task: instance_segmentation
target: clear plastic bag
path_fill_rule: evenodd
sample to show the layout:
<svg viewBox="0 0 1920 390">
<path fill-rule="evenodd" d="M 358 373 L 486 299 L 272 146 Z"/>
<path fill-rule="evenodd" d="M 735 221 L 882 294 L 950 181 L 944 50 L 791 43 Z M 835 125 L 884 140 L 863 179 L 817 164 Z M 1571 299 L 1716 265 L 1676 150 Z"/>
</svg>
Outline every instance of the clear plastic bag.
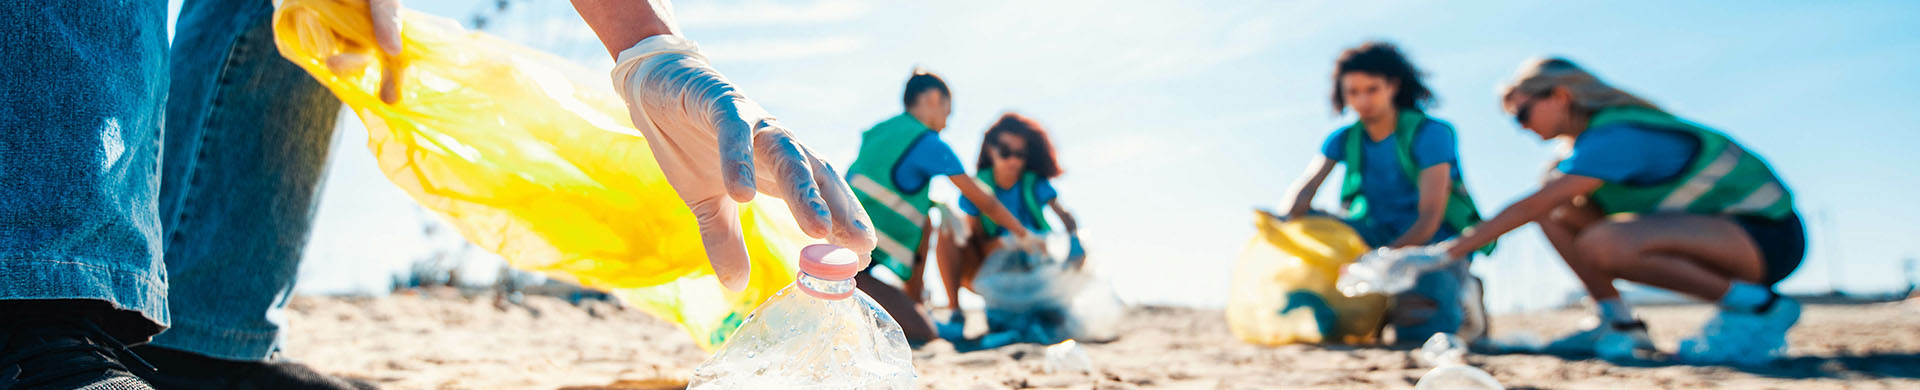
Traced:
<svg viewBox="0 0 1920 390">
<path fill-rule="evenodd" d="M 1069 339 L 1091 342 L 1103 342 L 1117 338 L 1117 326 L 1125 307 L 1114 293 L 1107 279 L 1083 266 L 1085 255 L 1078 238 L 1057 231 L 1046 235 L 1048 253 L 1034 253 L 1018 250 L 1010 235 L 1002 237 L 1003 243 L 984 259 L 969 288 L 981 296 L 986 303 L 987 318 L 991 331 L 1012 330 L 1027 331 L 1021 342 L 1054 343 Z"/>
<path fill-rule="evenodd" d="M 1337 285 L 1342 294 L 1351 297 L 1370 295 L 1391 295 L 1404 292 L 1413 288 L 1422 274 L 1442 268 L 1452 263 L 1445 258 L 1443 253 L 1431 247 L 1415 247 L 1411 248 L 1384 248 L 1369 252 L 1353 263 L 1344 267 Z"/>
<path fill-rule="evenodd" d="M 717 347 L 751 310 L 794 279 L 794 254 L 809 241 L 780 201 L 766 196 L 742 207 L 741 220 L 752 263 L 751 284 L 741 292 L 728 291 L 712 276 L 694 217 L 666 181 L 641 134 L 632 127 L 623 101 L 613 93 L 607 74 L 482 33 L 466 31 L 451 20 L 403 10 L 403 55 L 381 56 L 374 47 L 365 1 L 325 0 L 285 0 L 273 16 L 275 39 L 282 56 L 303 68 L 354 111 L 367 127 L 370 148 L 385 175 L 418 203 L 442 216 L 473 244 L 502 256 L 514 266 L 608 291 L 640 309 L 683 326 L 703 348 Z M 382 71 L 405 68 L 398 104 L 386 105 L 377 96 Z M 375 58 L 378 63 L 343 61 L 339 58 Z"/>
</svg>

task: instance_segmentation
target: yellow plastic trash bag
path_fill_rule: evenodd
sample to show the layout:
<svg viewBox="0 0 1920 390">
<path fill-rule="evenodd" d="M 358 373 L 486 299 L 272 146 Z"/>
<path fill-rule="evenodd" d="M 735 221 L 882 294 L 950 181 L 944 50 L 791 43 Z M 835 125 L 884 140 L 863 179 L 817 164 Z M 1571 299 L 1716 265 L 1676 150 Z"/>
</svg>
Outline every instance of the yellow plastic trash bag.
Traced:
<svg viewBox="0 0 1920 390">
<path fill-rule="evenodd" d="M 1226 310 L 1229 327 L 1236 336 L 1250 343 L 1266 345 L 1301 343 L 1331 343 L 1360 344 L 1375 342 L 1387 308 L 1387 299 L 1381 296 L 1345 297 L 1335 287 L 1340 267 L 1363 255 L 1369 248 L 1356 232 L 1343 222 L 1332 218 L 1310 216 L 1284 222 L 1272 213 L 1256 212 L 1258 236 L 1248 241 L 1233 267 L 1232 291 Z"/>
<path fill-rule="evenodd" d="M 382 66 L 329 59 L 343 53 L 376 57 L 364 1 L 322 0 L 286 0 L 273 17 L 279 53 L 311 74 L 358 114 L 369 132 L 369 146 L 385 175 L 418 203 L 442 215 L 472 243 L 505 257 L 512 265 L 608 291 L 648 313 L 682 325 L 704 349 L 718 347 L 750 311 L 793 280 L 799 247 L 813 241 L 797 227 L 784 203 L 764 195 L 741 209 L 742 226 L 752 262 L 751 283 L 743 291 L 729 292 L 713 277 L 693 215 L 669 186 L 640 132 L 633 128 L 622 100 L 613 93 L 606 74 L 484 34 L 466 31 L 449 19 L 403 11 L 404 50 L 401 58 L 381 58 L 382 64 L 406 63 L 400 103 L 388 106 L 377 97 Z"/>
</svg>

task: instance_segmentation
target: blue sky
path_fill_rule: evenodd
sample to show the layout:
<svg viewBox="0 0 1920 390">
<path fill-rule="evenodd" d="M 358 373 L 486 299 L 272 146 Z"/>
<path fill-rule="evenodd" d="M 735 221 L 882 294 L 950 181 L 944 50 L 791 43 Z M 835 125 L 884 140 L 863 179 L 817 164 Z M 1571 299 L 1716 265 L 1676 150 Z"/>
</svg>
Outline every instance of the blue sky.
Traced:
<svg viewBox="0 0 1920 390">
<path fill-rule="evenodd" d="M 1813 242 L 1808 263 L 1782 286 L 1789 291 L 1893 292 L 1907 286 L 1902 260 L 1920 257 L 1920 209 L 1906 200 L 1920 189 L 1914 170 L 1920 133 L 1906 113 L 1920 100 L 1920 35 L 1910 22 L 1920 15 L 1920 2 L 1724 2 L 1492 3 L 1287 1 L 1205 1 L 1171 2 L 1051 1 L 910 2 L 825 0 L 684 2 L 675 7 L 686 34 L 701 43 L 716 67 L 802 135 L 802 140 L 843 166 L 851 161 L 861 130 L 900 111 L 899 91 L 910 69 L 921 65 L 943 74 L 955 90 L 955 113 L 942 135 L 971 167 L 983 130 L 999 113 L 1011 110 L 1034 116 L 1053 132 L 1067 174 L 1056 182 L 1065 203 L 1081 217 L 1089 251 L 1132 302 L 1223 305 L 1231 260 L 1252 233 L 1250 208 L 1275 206 L 1330 130 L 1352 120 L 1331 113 L 1327 101 L 1333 57 L 1342 49 L 1371 38 L 1397 41 L 1428 74 L 1441 102 L 1429 112 L 1454 124 L 1459 132 L 1463 171 L 1483 210 L 1490 213 L 1530 191 L 1551 149 L 1518 129 L 1499 110 L 1492 91 L 1526 57 L 1565 54 L 1610 81 L 1685 116 L 1727 132 L 1769 160 L 1794 190 Z M 344 121 L 300 288 L 304 292 L 370 291 L 384 288 L 388 271 L 403 268 L 408 258 L 457 240 L 421 240 L 417 226 L 425 216 L 379 175 L 364 147 L 365 133 L 350 115 Z M 1532 227 L 1508 236 L 1499 253 L 1476 264 L 1494 309 L 1504 311 L 1557 303 L 1579 290 L 1571 275 Z M 517 3 L 487 30 L 604 70 L 612 63 L 565 2 Z M 493 1 L 411 1 L 406 7 L 463 21 Z M 488 274 L 498 263 L 481 261 L 474 273 Z M 1331 185 L 1316 202 L 1332 207 Z M 954 190 L 942 184 L 935 197 L 954 197 Z"/>
</svg>

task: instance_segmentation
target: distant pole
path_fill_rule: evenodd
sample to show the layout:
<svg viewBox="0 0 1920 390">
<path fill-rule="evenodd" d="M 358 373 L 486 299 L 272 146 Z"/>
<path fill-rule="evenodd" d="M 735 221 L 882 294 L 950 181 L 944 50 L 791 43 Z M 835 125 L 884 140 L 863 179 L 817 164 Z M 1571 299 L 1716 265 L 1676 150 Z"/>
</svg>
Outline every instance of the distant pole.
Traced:
<svg viewBox="0 0 1920 390">
<path fill-rule="evenodd" d="M 1824 241 L 1828 249 L 1828 253 L 1832 254 L 1827 260 L 1829 271 L 1830 292 L 1838 295 L 1840 285 L 1839 281 L 1840 275 L 1841 249 L 1837 244 L 1837 232 L 1833 227 L 1830 208 L 1823 208 L 1819 215 L 1822 233 L 1825 237 Z"/>
<path fill-rule="evenodd" d="M 1912 296 L 1916 289 L 1920 289 L 1920 283 L 1916 283 L 1915 278 L 1916 263 L 1920 263 L 1920 260 L 1910 256 L 1906 258 L 1904 269 L 1907 282 L 1909 286 L 1907 295 Z"/>
</svg>

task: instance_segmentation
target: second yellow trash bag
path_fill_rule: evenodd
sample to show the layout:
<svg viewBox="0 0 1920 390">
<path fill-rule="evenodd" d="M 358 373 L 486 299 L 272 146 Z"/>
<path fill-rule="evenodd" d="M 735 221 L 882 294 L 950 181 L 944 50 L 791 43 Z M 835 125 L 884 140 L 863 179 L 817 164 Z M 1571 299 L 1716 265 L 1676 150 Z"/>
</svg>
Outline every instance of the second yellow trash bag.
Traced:
<svg viewBox="0 0 1920 390">
<path fill-rule="evenodd" d="M 1331 343 L 1358 344 L 1375 342 L 1385 314 L 1388 300 L 1383 296 L 1345 297 L 1334 288 L 1340 268 L 1368 251 L 1369 247 L 1351 227 L 1336 219 L 1312 216 L 1286 221 L 1266 212 L 1255 212 L 1258 235 L 1246 244 L 1233 269 L 1232 291 L 1226 310 L 1229 328 L 1236 336 L 1249 343 L 1268 345 L 1303 343 Z"/>
<path fill-rule="evenodd" d="M 625 105 L 613 92 L 606 71 L 597 71 L 481 33 L 467 31 L 451 20 L 403 11 L 403 54 L 393 59 L 375 53 L 365 1 L 321 0 L 285 0 L 273 18 L 279 53 L 311 74 L 353 110 L 367 126 L 370 147 L 385 175 L 418 203 L 440 214 L 472 243 L 500 255 L 514 266 L 609 291 L 644 311 L 683 326 L 704 349 L 714 349 L 757 306 L 793 280 L 798 249 L 813 240 L 800 231 L 782 202 L 764 195 L 741 209 L 742 225 L 752 261 L 751 284 L 741 292 L 726 291 L 716 280 L 706 258 L 694 216 L 666 181 L 645 140 L 631 124 Z M 382 71 L 398 63 L 406 66 L 398 104 L 386 105 L 377 96 Z"/>
</svg>

